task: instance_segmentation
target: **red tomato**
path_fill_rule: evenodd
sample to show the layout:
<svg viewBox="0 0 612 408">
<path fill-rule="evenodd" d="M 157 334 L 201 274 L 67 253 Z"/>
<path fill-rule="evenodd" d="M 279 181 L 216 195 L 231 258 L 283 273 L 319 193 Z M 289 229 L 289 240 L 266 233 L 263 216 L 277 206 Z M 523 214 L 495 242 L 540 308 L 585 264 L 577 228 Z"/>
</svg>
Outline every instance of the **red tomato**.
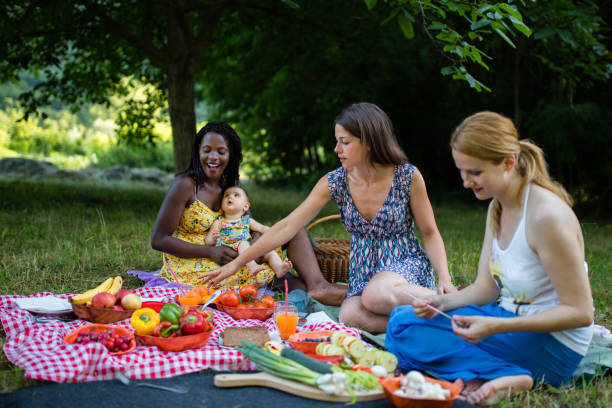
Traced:
<svg viewBox="0 0 612 408">
<path fill-rule="evenodd" d="M 239 304 L 238 303 L 237 308 L 241 309 L 245 309 L 249 307 L 248 306 L 247 304 Z"/>
<path fill-rule="evenodd" d="M 255 303 L 254 302 L 255 306 L 253 307 L 258 308 L 267 308 L 268 306 L 263 302 L 259 301 Z"/>
<path fill-rule="evenodd" d="M 264 297 L 260 300 L 269 308 L 273 308 L 275 305 L 275 301 L 273 297 L 271 296 L 267 296 L 265 297 Z"/>
<path fill-rule="evenodd" d="M 235 307 L 239 305 L 240 301 L 240 299 L 236 293 L 237 292 L 231 291 L 227 291 L 220 296 L 220 301 L 222 305 L 226 306 Z"/>
<path fill-rule="evenodd" d="M 251 300 L 252 299 L 256 299 L 257 297 L 257 289 L 255 286 L 251 285 L 246 285 L 241 288 L 240 289 L 239 293 L 241 298 L 243 302 L 247 302 Z"/>
</svg>

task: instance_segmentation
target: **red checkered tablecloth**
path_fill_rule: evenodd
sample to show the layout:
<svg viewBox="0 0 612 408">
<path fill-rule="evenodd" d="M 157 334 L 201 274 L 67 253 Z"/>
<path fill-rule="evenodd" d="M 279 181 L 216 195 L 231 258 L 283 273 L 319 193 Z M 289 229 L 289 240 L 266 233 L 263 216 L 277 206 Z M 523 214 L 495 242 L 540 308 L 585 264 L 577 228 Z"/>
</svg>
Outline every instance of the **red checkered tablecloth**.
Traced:
<svg viewBox="0 0 612 408">
<path fill-rule="evenodd" d="M 66 321 L 52 321 L 45 323 L 33 322 L 31 313 L 18 307 L 12 300 L 25 296 L 5 295 L 0 297 L 0 319 L 8 340 L 2 349 L 11 362 L 25 370 L 25 376 L 29 378 L 58 382 L 76 382 L 117 379 L 119 372 L 131 379 L 146 379 L 163 378 L 195 372 L 205 369 L 224 370 L 255 370 L 255 365 L 244 357 L 239 351 L 219 345 L 220 335 L 226 327 L 235 326 L 241 327 L 259 325 L 263 326 L 270 330 L 275 330 L 275 324 L 272 318 L 263 322 L 258 320 L 235 320 L 224 312 L 214 310 L 214 319 L 215 329 L 206 345 L 198 349 L 175 352 L 162 351 L 155 347 L 138 346 L 129 353 L 112 357 L 105 347 L 99 343 L 77 344 L 65 344 L 64 337 L 76 329 L 90 323 L 82 320 Z M 179 293 L 177 288 L 141 288 L 133 291 L 143 298 L 162 297 L 170 301 Z M 336 323 L 324 323 L 301 327 L 298 331 L 321 330 L 344 330 L 360 338 L 359 330 Z M 72 294 L 57 295 L 44 292 L 31 295 L 26 297 L 55 296 L 68 299 Z M 127 319 L 113 324 L 113 325 L 131 328 Z"/>
</svg>

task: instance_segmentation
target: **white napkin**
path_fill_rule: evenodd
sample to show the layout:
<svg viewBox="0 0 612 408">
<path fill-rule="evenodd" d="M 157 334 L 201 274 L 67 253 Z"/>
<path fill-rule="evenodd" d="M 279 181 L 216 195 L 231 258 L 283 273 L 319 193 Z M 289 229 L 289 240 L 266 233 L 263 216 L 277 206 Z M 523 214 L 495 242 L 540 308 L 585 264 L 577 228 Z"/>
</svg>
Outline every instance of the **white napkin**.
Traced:
<svg viewBox="0 0 612 408">
<path fill-rule="evenodd" d="M 70 302 L 66 299 L 59 298 L 54 296 L 47 296 L 43 297 L 34 297 L 13 299 L 12 301 L 18 305 L 22 309 L 37 313 L 57 314 L 71 312 L 72 308 Z"/>
<path fill-rule="evenodd" d="M 143 302 L 152 301 L 164 302 L 167 300 L 169 300 L 169 298 L 163 297 L 151 297 L 149 298 L 141 297 L 141 301 Z"/>
<path fill-rule="evenodd" d="M 324 323 L 335 323 L 335 321 L 330 318 L 324 311 L 320 311 L 318 312 L 309 314 L 306 318 L 306 322 L 305 325 L 309 324 Z"/>
</svg>

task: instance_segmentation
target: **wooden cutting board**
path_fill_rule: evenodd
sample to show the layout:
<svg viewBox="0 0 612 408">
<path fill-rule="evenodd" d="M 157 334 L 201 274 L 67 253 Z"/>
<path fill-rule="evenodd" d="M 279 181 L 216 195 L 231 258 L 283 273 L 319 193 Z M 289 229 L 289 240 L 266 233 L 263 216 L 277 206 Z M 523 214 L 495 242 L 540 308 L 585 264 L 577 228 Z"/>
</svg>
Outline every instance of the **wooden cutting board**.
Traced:
<svg viewBox="0 0 612 408">
<path fill-rule="evenodd" d="M 330 395 L 312 386 L 294 381 L 274 376 L 270 374 L 262 372 L 257 373 L 237 374 L 218 374 L 214 376 L 214 384 L 218 387 L 224 388 L 229 387 L 258 386 L 272 388 L 305 398 L 324 401 L 339 402 L 351 402 L 351 397 L 346 391 L 339 395 Z M 382 389 L 376 391 L 355 393 L 356 401 L 368 401 L 377 400 L 385 398 Z"/>
</svg>

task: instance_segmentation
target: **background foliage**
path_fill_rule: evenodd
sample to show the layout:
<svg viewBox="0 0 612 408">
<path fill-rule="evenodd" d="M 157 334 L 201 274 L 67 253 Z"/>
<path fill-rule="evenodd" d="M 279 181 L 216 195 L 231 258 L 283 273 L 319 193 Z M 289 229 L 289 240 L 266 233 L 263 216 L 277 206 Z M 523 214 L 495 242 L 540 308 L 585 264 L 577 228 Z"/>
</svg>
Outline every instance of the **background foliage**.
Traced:
<svg viewBox="0 0 612 408">
<path fill-rule="evenodd" d="M 197 120 L 224 119 L 238 127 L 247 152 L 243 173 L 250 178 L 308 189 L 322 174 L 338 165 L 333 149 L 333 117 L 350 103 L 369 100 L 381 106 L 393 119 L 400 141 L 412 162 L 420 168 L 433 194 L 445 195 L 458 189 L 458 178 L 449 153 L 448 138 L 454 127 L 466 116 L 479 110 L 495 110 L 515 119 L 522 137 L 532 138 L 546 151 L 553 175 L 566 185 L 578 201 L 578 212 L 605 215 L 611 198 L 607 181 L 612 175 L 601 145 L 610 143 L 610 74 L 612 70 L 609 29 L 612 1 L 571 0 L 486 2 L 340 0 L 332 2 L 321 0 L 297 1 L 268 0 L 253 2 L 219 2 L 219 9 L 212 12 L 207 2 L 196 1 L 183 10 L 185 29 L 202 29 L 193 17 L 205 15 L 215 23 L 206 43 L 205 58 L 196 64 L 193 99 L 205 101 L 207 108 Z M 153 45 L 168 57 L 170 42 L 161 29 L 177 23 L 166 19 L 163 6 L 144 11 L 132 4 L 81 1 L 49 11 L 37 0 L 7 6 L 7 23 L 14 12 L 23 19 L 46 16 L 79 23 L 72 31 L 55 26 L 51 18 L 20 29 L 17 35 L 4 26 L 0 33 L 7 41 L 0 48 L 9 57 L 2 61 L 3 79 L 21 80 L 18 86 L 5 84 L 0 90 L 5 96 L 0 114 L 0 154 L 34 154 L 73 167 L 94 163 L 101 167 L 121 163 L 171 169 L 177 145 L 169 146 L 171 104 L 167 103 L 170 77 L 163 72 L 170 67 L 147 58 L 152 49 L 138 49 L 138 43 L 124 38 L 128 32 L 108 30 L 102 23 L 106 17 L 115 23 L 131 19 L 131 32 L 142 38 L 147 32 Z M 476 92 L 474 82 L 449 79 L 463 69 L 492 92 Z M 17 118 L 34 110 L 43 118 L 17 122 Z M 76 43 L 69 40 L 80 31 L 85 31 Z M 32 78 L 23 68 L 32 68 L 38 77 Z M 137 151 L 135 145 L 149 146 Z M 131 12 L 121 13 L 131 4 Z"/>
</svg>

